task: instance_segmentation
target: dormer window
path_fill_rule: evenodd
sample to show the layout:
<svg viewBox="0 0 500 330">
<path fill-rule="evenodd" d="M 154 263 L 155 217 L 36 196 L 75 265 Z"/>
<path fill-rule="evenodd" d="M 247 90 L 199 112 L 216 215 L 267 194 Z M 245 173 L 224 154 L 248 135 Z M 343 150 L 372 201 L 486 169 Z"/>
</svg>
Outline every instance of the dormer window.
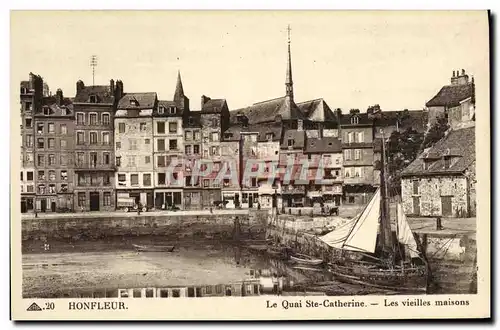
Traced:
<svg viewBox="0 0 500 330">
<path fill-rule="evenodd" d="M 359 124 L 359 117 L 357 116 L 353 116 L 351 119 L 351 124 Z"/>
<path fill-rule="evenodd" d="M 27 89 L 25 87 L 21 87 L 21 94 L 27 94 Z"/>
<path fill-rule="evenodd" d="M 164 114 L 165 110 L 164 106 L 160 106 L 158 110 L 159 114 Z"/>
<path fill-rule="evenodd" d="M 287 144 L 288 142 L 288 147 L 293 147 L 295 143 L 296 142 L 292 139 L 288 139 Z"/>
<path fill-rule="evenodd" d="M 50 115 L 50 108 L 48 106 L 44 106 L 43 109 L 43 114 L 46 115 Z"/>
<path fill-rule="evenodd" d="M 194 123 L 194 121 L 192 117 L 189 117 L 188 121 L 189 125 L 193 125 Z"/>
<path fill-rule="evenodd" d="M 225 133 L 224 136 L 226 139 L 229 139 L 233 137 L 233 133 Z"/>
<path fill-rule="evenodd" d="M 176 110 L 177 110 L 175 106 L 172 106 L 169 108 L 170 114 L 176 114 Z"/>
<path fill-rule="evenodd" d="M 445 156 L 444 159 L 444 167 L 445 169 L 449 169 L 451 166 L 451 157 Z"/>
<path fill-rule="evenodd" d="M 98 100 L 97 95 L 90 95 L 89 100 L 90 103 L 98 103 Z"/>
<path fill-rule="evenodd" d="M 267 141 L 268 140 L 272 140 L 274 137 L 274 133 L 267 133 L 266 136 Z"/>
<path fill-rule="evenodd" d="M 63 107 L 61 110 L 61 114 L 64 116 L 69 115 L 69 110 L 67 108 Z"/>
</svg>

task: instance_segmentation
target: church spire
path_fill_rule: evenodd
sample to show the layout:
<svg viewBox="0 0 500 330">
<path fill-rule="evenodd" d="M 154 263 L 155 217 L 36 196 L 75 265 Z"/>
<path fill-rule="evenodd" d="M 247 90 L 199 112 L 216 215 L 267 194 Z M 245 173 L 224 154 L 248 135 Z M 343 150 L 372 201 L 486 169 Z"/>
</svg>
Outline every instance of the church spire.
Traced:
<svg viewBox="0 0 500 330">
<path fill-rule="evenodd" d="M 292 67 L 291 62 L 290 35 L 291 29 L 289 24 L 287 28 L 288 36 L 288 53 L 287 64 L 286 79 L 285 83 L 286 87 L 286 96 L 293 100 L 294 95 L 293 92 Z"/>
<path fill-rule="evenodd" d="M 184 98 L 184 94 L 182 82 L 180 73 L 180 69 L 178 72 L 177 81 L 176 87 L 174 95 L 174 102 L 182 102 Z"/>
</svg>

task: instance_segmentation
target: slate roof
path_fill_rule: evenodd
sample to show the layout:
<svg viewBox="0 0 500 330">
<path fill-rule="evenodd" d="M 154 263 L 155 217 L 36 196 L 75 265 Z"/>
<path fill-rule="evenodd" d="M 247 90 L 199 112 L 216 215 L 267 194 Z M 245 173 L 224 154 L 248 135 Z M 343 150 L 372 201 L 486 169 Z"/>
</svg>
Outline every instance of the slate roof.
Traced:
<svg viewBox="0 0 500 330">
<path fill-rule="evenodd" d="M 443 138 L 432 147 L 425 151 L 403 171 L 401 176 L 422 176 L 439 174 L 443 175 L 448 174 L 462 173 L 471 166 L 475 159 L 475 127 L 471 127 L 451 131 Z M 453 155 L 450 168 L 445 169 L 444 164 L 444 155 Z M 424 170 L 424 158 L 428 159 L 433 158 L 427 170 Z"/>
<path fill-rule="evenodd" d="M 191 111 L 187 117 L 183 119 L 183 127 L 186 128 L 201 128 L 201 112 L 199 111 Z"/>
<path fill-rule="evenodd" d="M 291 102 L 285 97 L 278 98 L 256 103 L 248 107 L 232 111 L 231 110 L 230 117 L 236 118 L 237 114 L 242 114 L 246 115 L 250 124 L 252 124 L 276 121 L 276 117 L 279 115 L 283 120 L 296 119 L 305 119 L 306 117 L 299 108 L 293 101 Z M 236 119 L 232 119 L 233 123 Z"/>
<path fill-rule="evenodd" d="M 468 84 L 453 85 L 449 85 L 443 86 L 439 92 L 429 101 L 426 104 L 427 107 L 440 106 L 453 107 L 459 105 L 461 101 L 473 96 L 474 92 L 474 83 L 466 83 Z"/>
<path fill-rule="evenodd" d="M 308 119 L 312 121 L 337 121 L 336 117 L 325 101 L 322 98 L 298 103 L 296 104 L 299 108 Z"/>
<path fill-rule="evenodd" d="M 308 138 L 306 142 L 306 147 L 304 153 L 338 153 L 342 152 L 341 142 L 338 138 L 334 137 L 324 137 L 320 139 L 318 138 Z"/>
<path fill-rule="evenodd" d="M 85 86 L 76 94 L 74 102 L 77 103 L 90 103 L 90 95 L 96 95 L 99 103 L 114 103 L 114 97 L 111 92 L 110 86 L 104 85 L 97 85 L 95 86 Z"/>
<path fill-rule="evenodd" d="M 50 111 L 50 115 L 57 116 L 74 116 L 73 104 L 70 98 L 63 98 L 61 106 L 56 103 L 56 99 L 55 95 L 52 96 L 44 97 L 42 101 L 42 102 L 43 107 L 49 107 Z M 64 109 L 70 110 L 64 112 L 66 114 L 63 114 L 63 108 Z M 44 116 L 40 113 L 36 114 Z"/>
<path fill-rule="evenodd" d="M 125 110 L 132 109 L 136 110 L 143 109 L 153 109 L 155 106 L 157 95 L 155 92 L 149 92 L 145 93 L 128 93 L 124 94 L 122 98 L 118 102 L 117 108 Z"/>
<path fill-rule="evenodd" d="M 341 126 L 357 126 L 362 125 L 364 126 L 373 124 L 373 119 L 369 117 L 367 113 L 361 113 L 353 114 L 349 113 L 347 114 L 342 114 L 341 119 Z M 354 124 L 351 120 L 354 116 L 358 117 L 358 122 Z"/>
<path fill-rule="evenodd" d="M 381 117 L 375 120 L 375 126 L 380 127 L 395 126 L 399 119 L 399 127 L 400 131 L 404 131 L 410 128 L 412 128 L 418 132 L 425 132 L 427 128 L 428 118 L 428 112 L 423 110 L 400 110 L 396 111 L 385 111 L 381 112 Z"/>
<path fill-rule="evenodd" d="M 21 81 L 20 86 L 22 88 L 24 88 L 29 89 L 30 87 L 30 82 L 28 81 Z"/>
<path fill-rule="evenodd" d="M 224 107 L 226 103 L 226 99 L 209 99 L 204 103 L 202 108 L 201 111 L 203 113 L 220 113 Z"/>
</svg>

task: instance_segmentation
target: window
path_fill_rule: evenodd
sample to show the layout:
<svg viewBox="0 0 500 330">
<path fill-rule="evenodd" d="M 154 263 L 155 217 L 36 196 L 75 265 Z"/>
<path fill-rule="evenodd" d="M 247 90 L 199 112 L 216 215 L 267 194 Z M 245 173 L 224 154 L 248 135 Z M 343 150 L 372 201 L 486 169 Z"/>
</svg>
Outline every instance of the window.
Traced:
<svg viewBox="0 0 500 330">
<path fill-rule="evenodd" d="M 359 132 L 357 133 L 358 137 L 358 141 L 356 142 L 363 143 L 364 141 L 364 132 Z"/>
<path fill-rule="evenodd" d="M 151 156 L 145 156 L 145 160 L 144 158 L 145 164 L 150 164 L 151 160 Z"/>
<path fill-rule="evenodd" d="M 186 141 L 190 141 L 193 136 L 193 133 L 190 131 L 185 131 L 185 139 Z"/>
<path fill-rule="evenodd" d="M 178 127 L 177 122 L 170 122 L 169 125 L 169 133 L 175 134 L 177 133 Z"/>
<path fill-rule="evenodd" d="M 164 173 L 158 173 L 158 184 L 161 185 L 165 185 L 166 174 Z"/>
<path fill-rule="evenodd" d="M 77 163 L 80 167 L 81 166 L 85 163 L 85 154 L 83 152 L 79 152 L 78 154 L 77 152 Z"/>
<path fill-rule="evenodd" d="M 176 112 L 176 107 L 174 106 L 172 106 L 168 109 L 170 110 L 170 114 L 175 114 Z"/>
<path fill-rule="evenodd" d="M 211 133 L 211 141 L 219 141 L 219 136 L 218 132 L 215 132 Z"/>
<path fill-rule="evenodd" d="M 185 184 L 186 186 L 190 186 L 192 185 L 191 181 L 192 177 L 190 176 L 186 176 L 185 179 Z"/>
<path fill-rule="evenodd" d="M 45 179 L 45 171 L 41 170 L 43 171 L 38 171 L 38 180 L 40 181 L 44 181 Z"/>
<path fill-rule="evenodd" d="M 83 174 L 77 174 L 78 185 L 83 186 L 81 185 L 85 185 L 86 181 L 85 183 L 85 178 Z"/>
<path fill-rule="evenodd" d="M 83 113 L 77 113 L 77 125 L 84 125 L 85 123 L 85 114 Z"/>
<path fill-rule="evenodd" d="M 147 146 L 148 145 L 150 144 L 150 139 L 145 139 L 144 142 Z"/>
<path fill-rule="evenodd" d="M 354 134 L 353 132 L 349 132 L 348 134 L 347 132 L 347 142 L 349 143 L 353 143 L 354 141 Z"/>
<path fill-rule="evenodd" d="M 136 165 L 136 157 L 134 156 L 128 156 L 127 158 L 128 166 L 131 167 L 135 167 Z"/>
<path fill-rule="evenodd" d="M 118 179 L 119 185 L 125 185 L 126 183 L 126 174 L 118 174 Z"/>
<path fill-rule="evenodd" d="M 67 171 L 66 170 L 62 170 L 60 173 L 61 181 L 67 181 L 68 177 Z"/>
<path fill-rule="evenodd" d="M 344 152 L 344 159 L 347 160 L 351 160 L 351 149 L 345 149 Z"/>
<path fill-rule="evenodd" d="M 200 146 L 198 145 L 194 145 L 193 148 L 193 154 L 198 155 L 200 154 Z"/>
<path fill-rule="evenodd" d="M 66 139 L 61 139 L 60 142 L 60 146 L 61 148 L 65 148 L 67 147 L 67 143 Z"/>
<path fill-rule="evenodd" d="M 48 141 L 48 148 L 55 148 L 55 139 L 53 138 L 49 138 Z"/>
<path fill-rule="evenodd" d="M 143 174 L 143 185 L 146 186 L 151 186 L 151 174 Z"/>
<path fill-rule="evenodd" d="M 147 127 L 147 124 L 145 122 L 141 122 L 140 125 L 140 129 L 141 133 L 142 131 L 146 131 Z"/>
<path fill-rule="evenodd" d="M 23 173 L 21 170 L 20 175 L 20 181 L 24 181 L 23 178 Z"/>
<path fill-rule="evenodd" d="M 111 183 L 109 174 L 103 174 L 103 185 L 110 185 Z"/>
<path fill-rule="evenodd" d="M 267 141 L 268 140 L 272 140 L 274 137 L 274 133 L 267 133 L 266 136 Z"/>
<path fill-rule="evenodd" d="M 110 163 L 110 154 L 108 152 L 104 152 L 106 153 L 103 153 L 103 162 L 105 165 L 109 165 Z"/>
<path fill-rule="evenodd" d="M 125 123 L 119 123 L 119 133 L 125 133 Z"/>
<path fill-rule="evenodd" d="M 295 143 L 296 142 L 292 139 L 288 139 L 287 143 L 288 147 L 292 147 Z"/>
<path fill-rule="evenodd" d="M 109 192 L 104 192 L 103 195 L 103 205 L 106 206 L 110 206 L 111 204 L 111 193 Z"/>
<path fill-rule="evenodd" d="M 212 146 L 211 149 L 211 155 L 219 155 L 219 147 L 215 146 Z"/>
<path fill-rule="evenodd" d="M 67 192 L 68 188 L 68 185 L 66 184 L 61 184 L 61 186 L 60 191 L 63 192 Z"/>
<path fill-rule="evenodd" d="M 157 142 L 157 147 L 158 151 L 165 151 L 165 140 L 163 139 L 158 139 Z"/>
<path fill-rule="evenodd" d="M 103 114 L 102 115 L 102 125 L 109 125 L 110 123 L 110 115 L 106 113 L 105 113 Z"/>
<path fill-rule="evenodd" d="M 98 99 L 97 101 L 97 96 L 95 95 L 90 95 L 89 100 L 90 103 L 97 103 Z"/>
<path fill-rule="evenodd" d="M 31 171 L 29 171 L 25 174 L 27 174 L 26 177 L 27 181 L 33 181 L 33 172 Z"/>
<path fill-rule="evenodd" d="M 90 137 L 90 144 L 92 145 L 96 145 L 98 142 L 97 136 L 97 132 L 91 132 L 89 133 Z"/>
<path fill-rule="evenodd" d="M 354 115 L 351 119 L 351 124 L 358 124 L 359 122 L 359 117 L 355 116 Z"/>
<path fill-rule="evenodd" d="M 165 110 L 164 106 L 160 106 L 158 110 L 159 114 L 164 114 Z"/>
<path fill-rule="evenodd" d="M 208 179 L 204 179 L 203 182 L 203 187 L 209 187 L 210 183 L 210 180 Z"/>
<path fill-rule="evenodd" d="M 352 176 L 352 170 L 351 172 L 352 168 L 345 168 L 345 172 L 344 176 L 347 178 L 353 177 Z"/>
<path fill-rule="evenodd" d="M 451 158 L 449 157 L 444 157 L 444 167 L 445 169 L 449 169 L 451 165 Z"/>
<path fill-rule="evenodd" d="M 38 155 L 37 162 L 37 166 L 44 166 L 45 164 L 45 162 L 44 155 Z"/>
<path fill-rule="evenodd" d="M 86 205 L 86 193 L 84 192 L 79 192 L 78 195 L 78 206 L 81 207 L 85 207 Z"/>
<path fill-rule="evenodd" d="M 255 178 L 251 178 L 251 187 L 257 187 L 257 179 Z"/>
<path fill-rule="evenodd" d="M 360 160 L 362 158 L 362 154 L 360 149 L 355 149 L 354 152 L 354 156 L 355 160 Z"/>
<path fill-rule="evenodd" d="M 131 174 L 130 179 L 131 181 L 131 185 L 134 186 L 139 184 L 138 174 Z"/>
<path fill-rule="evenodd" d="M 49 173 L 49 181 L 55 181 L 56 179 L 56 172 L 53 170 L 51 170 L 47 173 Z"/>
<path fill-rule="evenodd" d="M 192 151 L 192 146 L 190 145 L 186 145 L 185 148 L 185 154 L 190 155 Z"/>
<path fill-rule="evenodd" d="M 108 132 L 103 132 L 102 135 L 102 141 L 103 145 L 109 145 L 110 143 L 110 133 Z"/>
<path fill-rule="evenodd" d="M 33 147 L 33 136 L 31 135 L 27 135 L 26 138 L 26 147 L 30 148 Z"/>
<path fill-rule="evenodd" d="M 157 133 L 162 134 L 166 133 L 165 132 L 165 122 L 157 122 Z"/>
<path fill-rule="evenodd" d="M 129 150 L 137 150 L 137 140 L 135 139 L 131 139 L 130 137 L 129 142 Z"/>
<path fill-rule="evenodd" d="M 85 137 L 84 132 L 77 132 L 77 145 L 84 145 L 85 143 Z"/>
<path fill-rule="evenodd" d="M 418 195 L 419 193 L 419 181 L 417 180 L 413 180 L 413 193 L 414 195 Z"/>
<path fill-rule="evenodd" d="M 160 167 L 165 167 L 165 156 L 157 156 L 157 166 Z"/>
<path fill-rule="evenodd" d="M 55 133 L 55 127 L 54 123 L 48 123 L 48 133 Z"/>
<path fill-rule="evenodd" d="M 97 125 L 97 115 L 96 113 L 92 113 L 88 115 L 90 116 L 89 117 L 90 125 L 95 126 L 93 125 Z"/>
<path fill-rule="evenodd" d="M 66 166 L 68 162 L 67 161 L 67 156 L 65 155 L 61 155 L 60 158 L 60 165 L 65 166 Z"/>
<path fill-rule="evenodd" d="M 117 167 L 121 166 L 121 157 L 119 156 L 117 157 L 115 157 L 115 163 Z"/>
<path fill-rule="evenodd" d="M 177 150 L 177 139 L 170 139 L 169 142 L 169 150 Z"/>
<path fill-rule="evenodd" d="M 34 192 L 34 186 L 32 185 L 27 185 L 26 189 L 27 187 L 27 192 L 32 192 L 30 193 Z"/>
<path fill-rule="evenodd" d="M 43 149 L 44 147 L 44 139 L 42 138 L 38 138 L 37 141 L 37 148 L 39 149 Z"/>
<path fill-rule="evenodd" d="M 218 122 L 217 118 L 213 118 L 212 121 L 212 125 L 213 127 L 217 127 L 218 126 Z"/>
<path fill-rule="evenodd" d="M 121 142 L 116 142 L 115 145 L 117 150 L 120 149 L 121 149 Z"/>
<path fill-rule="evenodd" d="M 49 187 L 49 193 L 53 194 L 56 193 L 56 188 L 55 184 L 50 184 Z"/>
<path fill-rule="evenodd" d="M 32 126 L 32 119 L 30 118 L 26 118 L 25 121 L 25 127 L 27 128 L 31 128 Z"/>
<path fill-rule="evenodd" d="M 193 137 L 195 141 L 199 141 L 201 138 L 201 132 L 199 131 L 194 131 L 193 133 Z"/>
<path fill-rule="evenodd" d="M 355 170 L 355 177 L 363 177 L 363 168 L 361 167 L 356 167 Z"/>
<path fill-rule="evenodd" d="M 91 152 L 90 155 L 90 164 L 92 168 L 98 167 L 97 166 L 97 152 Z"/>
</svg>

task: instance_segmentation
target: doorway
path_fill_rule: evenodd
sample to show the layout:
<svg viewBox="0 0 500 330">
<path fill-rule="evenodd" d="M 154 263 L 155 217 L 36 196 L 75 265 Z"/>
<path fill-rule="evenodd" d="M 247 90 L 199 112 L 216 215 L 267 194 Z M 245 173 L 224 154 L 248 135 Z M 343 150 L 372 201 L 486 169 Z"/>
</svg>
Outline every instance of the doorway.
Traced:
<svg viewBox="0 0 500 330">
<path fill-rule="evenodd" d="M 26 213 L 27 211 L 27 204 L 25 200 L 22 200 L 21 203 L 21 213 Z"/>
<path fill-rule="evenodd" d="M 51 212 L 56 212 L 56 203 L 57 202 L 53 201 L 51 203 Z"/>
<path fill-rule="evenodd" d="M 253 195 L 250 193 L 248 197 L 249 203 L 249 208 L 252 208 L 253 206 Z"/>
<path fill-rule="evenodd" d="M 42 212 L 46 212 L 47 208 L 47 203 L 46 199 L 41 199 L 41 210 Z"/>
<path fill-rule="evenodd" d="M 452 216 L 452 196 L 441 196 L 441 202 L 442 212 L 442 216 L 443 216 L 447 217 Z"/>
<path fill-rule="evenodd" d="M 99 209 L 100 203 L 99 192 L 90 192 L 90 211 L 99 211 Z"/>
</svg>

